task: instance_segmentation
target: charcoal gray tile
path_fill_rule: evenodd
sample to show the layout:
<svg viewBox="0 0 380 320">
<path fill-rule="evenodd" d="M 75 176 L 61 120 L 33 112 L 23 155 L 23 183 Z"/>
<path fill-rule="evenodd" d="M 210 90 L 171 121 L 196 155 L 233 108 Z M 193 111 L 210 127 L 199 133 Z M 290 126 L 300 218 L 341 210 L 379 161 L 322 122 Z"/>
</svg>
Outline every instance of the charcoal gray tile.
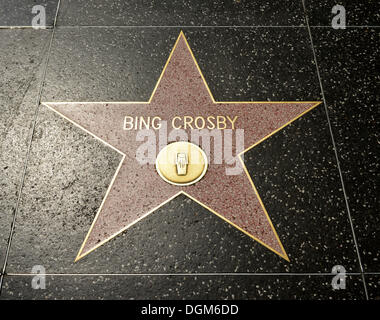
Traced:
<svg viewBox="0 0 380 320">
<path fill-rule="evenodd" d="M 341 264 L 349 271 L 359 271 L 333 155 L 325 115 L 321 106 L 275 138 L 267 141 L 258 151 L 258 157 L 249 155 L 247 164 L 265 196 L 266 205 L 271 208 L 276 227 L 291 259 L 289 263 L 191 201 L 180 197 L 129 230 L 98 249 L 77 263 L 73 261 L 87 232 L 120 160 L 117 154 L 42 106 L 36 127 L 18 220 L 9 261 L 8 272 L 28 272 L 33 265 L 40 264 L 45 266 L 49 272 L 187 272 L 191 271 L 262 272 L 330 272 L 334 265 Z M 101 30 L 72 28 L 57 31 L 42 100 L 65 101 L 147 100 L 180 30 L 170 29 L 166 32 L 149 29 L 111 29 Z M 184 30 L 211 88 L 216 93 L 216 97 L 225 100 L 244 100 L 251 96 L 253 100 L 309 100 L 318 96 L 318 85 L 305 30 L 265 30 L 265 36 L 257 40 L 262 28 L 241 32 L 226 30 L 224 39 L 220 30 Z M 269 56 L 278 56 L 276 69 L 263 63 L 258 67 L 256 62 L 264 61 Z M 258 158 L 270 158 L 277 171 L 268 169 Z M 218 59 L 228 59 L 233 67 L 222 77 L 226 63 L 217 64 Z M 216 55 L 210 41 L 214 34 L 219 48 Z M 232 87 L 224 78 L 232 74 L 230 83 L 237 82 L 243 87 Z M 273 83 L 275 70 L 280 78 L 290 81 Z M 247 77 L 252 77 L 249 87 L 242 85 Z M 300 169 L 295 173 L 289 171 L 289 164 Z M 221 47 L 222 39 L 229 40 L 233 34 L 233 40 Z M 255 84 L 265 82 L 265 86 L 255 89 Z M 241 54 L 233 44 L 237 38 Z M 281 145 L 281 154 L 273 158 Z M 298 225 L 297 219 L 302 219 L 302 226 Z M 287 184 L 297 182 L 297 187 Z"/>
<path fill-rule="evenodd" d="M 87 29 L 70 28 L 57 30 L 43 95 L 43 101 L 144 101 L 148 100 L 175 41 L 181 29 L 152 29 L 148 28 L 128 29 L 121 28 Z M 321 96 L 315 69 L 307 28 L 295 29 L 262 28 L 246 29 L 223 29 L 213 28 L 201 29 L 185 29 L 185 33 L 216 100 L 291 101 L 299 100 L 309 101 L 320 100 Z"/>
<path fill-rule="evenodd" d="M 380 6 L 379 1 L 373 0 L 362 1 L 358 0 L 305 0 L 305 4 L 310 25 L 315 26 L 331 26 L 333 17 L 337 14 L 332 12 L 332 8 L 337 5 L 340 5 L 344 7 L 346 12 L 346 26 L 380 26 Z"/>
<path fill-rule="evenodd" d="M 144 101 L 148 100 L 179 33 L 177 30 L 169 30 L 163 34 L 161 30 L 143 29 L 123 29 L 117 28 L 87 29 L 71 28 L 69 29 L 57 29 L 52 47 L 52 53 L 42 97 L 42 101 Z"/>
<path fill-rule="evenodd" d="M 32 26 L 32 20 L 40 11 L 39 7 L 38 10 L 33 12 L 33 6 L 43 6 L 45 10 L 46 22 L 46 26 L 52 26 L 54 22 L 55 15 L 57 10 L 58 0 L 14 0 L 10 1 L 4 0 L 0 0 L 1 10 L 1 17 L 0 26 Z"/>
<path fill-rule="evenodd" d="M 182 299 L 220 299 L 261 300 L 265 299 L 278 300 L 365 300 L 364 291 L 360 276 L 347 276 L 345 289 L 333 290 L 331 284 L 332 276 L 290 276 L 286 275 L 278 276 L 139 276 L 129 276 L 115 275 L 113 276 L 46 276 L 46 289 L 35 290 L 31 286 L 32 276 L 7 276 L 5 280 L 1 299 L 77 299 L 158 299 L 162 300 L 171 299 L 177 300 Z"/>
<path fill-rule="evenodd" d="M 369 274 L 365 276 L 366 284 L 368 292 L 369 299 L 372 300 L 380 300 L 380 274 L 372 274 L 374 275 Z"/>
<path fill-rule="evenodd" d="M 288 254 L 291 263 L 286 266 L 287 271 L 296 272 L 330 272 L 334 265 L 342 265 L 350 272 L 359 272 L 360 270 L 350 225 L 347 213 L 339 175 L 323 106 L 319 104 L 317 108 L 300 118 L 284 129 L 249 151 L 245 157 L 247 168 L 267 209 Z"/>
<path fill-rule="evenodd" d="M 139 0 L 127 1 L 115 0 L 75 1 L 70 0 L 62 2 L 58 21 L 59 25 L 90 25 L 105 26 L 109 25 L 138 26 L 176 26 L 225 25 L 229 26 L 234 25 L 294 25 L 298 26 L 304 24 L 302 2 L 297 0 L 252 1 L 240 0 L 227 0 L 212 2 L 193 0 L 155 1 L 151 0 L 137 1 Z"/>
<path fill-rule="evenodd" d="M 43 63 L 46 56 L 46 45 L 50 35 L 50 31 L 42 30 L 8 30 L 2 29 L 0 33 L 0 71 L 2 75 L 0 81 L 0 103 L 1 107 L 0 126 L 0 141 L 1 145 L 0 160 L 0 168 L 1 172 L 0 187 L 0 265 L 2 265 L 15 207 L 25 159 L 30 131 L 37 104 L 38 92 L 41 80 Z"/>
<path fill-rule="evenodd" d="M 207 30 L 197 29 L 186 30 L 185 34 L 188 39 L 215 99 L 219 101 L 320 101 L 321 97 L 307 28 L 261 28 L 239 29 L 226 29 L 208 28 Z"/>
<path fill-rule="evenodd" d="M 277 135 L 270 138 L 247 154 L 247 165 L 289 256 L 290 262 L 284 260 L 205 209 L 184 196 L 180 196 L 137 224 L 74 264 L 74 259 L 93 219 L 120 159 L 116 154 L 47 109 L 41 111 L 31 155 L 24 191 L 8 265 L 8 272 L 26 273 L 35 265 L 43 265 L 49 273 L 168 272 L 320 272 L 329 273 L 335 265 L 342 265 L 350 272 L 359 272 L 356 255 L 333 154 L 323 108 L 318 108 Z"/>
<path fill-rule="evenodd" d="M 36 264 L 48 265 L 52 264 L 59 270 L 66 268 L 68 263 L 73 268 L 74 254 L 83 240 L 83 236 L 88 229 L 111 181 L 120 159 L 119 154 L 114 151 L 110 150 L 101 143 L 80 130 L 75 130 L 63 119 L 54 115 L 47 108 L 42 106 L 36 126 L 19 210 L 9 263 L 12 259 L 7 271 L 14 269 L 14 263 L 21 266 L 20 270 L 28 270 Z"/>
<path fill-rule="evenodd" d="M 380 268 L 380 251 L 378 250 L 380 238 L 379 191 L 378 185 L 380 160 L 379 155 L 378 110 L 380 101 L 379 88 L 379 75 L 377 62 L 379 54 L 379 34 L 379 29 L 323 30 L 317 28 L 312 31 L 325 94 L 331 120 L 344 179 L 349 203 L 365 271 L 370 272 L 377 272 Z"/>
</svg>

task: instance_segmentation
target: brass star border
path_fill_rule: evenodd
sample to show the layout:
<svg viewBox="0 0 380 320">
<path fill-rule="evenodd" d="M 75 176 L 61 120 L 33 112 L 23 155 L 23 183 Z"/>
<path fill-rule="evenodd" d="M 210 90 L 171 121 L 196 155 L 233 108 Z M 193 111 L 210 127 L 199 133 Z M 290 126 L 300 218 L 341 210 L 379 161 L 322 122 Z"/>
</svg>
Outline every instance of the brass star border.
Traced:
<svg viewBox="0 0 380 320">
<path fill-rule="evenodd" d="M 150 104 L 154 96 L 174 52 L 181 37 L 183 38 L 194 62 L 211 99 L 214 104 L 280 104 L 287 104 L 308 103 L 313 104 L 310 108 L 300 114 L 271 133 L 247 148 L 238 154 L 241 163 L 245 173 L 248 178 L 254 192 L 265 214 L 267 220 L 283 252 L 283 253 L 277 251 L 220 214 L 211 208 L 182 190 L 172 196 L 140 217 L 117 232 L 105 239 L 83 254 L 82 252 L 107 198 L 126 156 L 126 154 L 72 120 L 48 105 L 50 104 L 64 104 L 67 102 L 41 102 L 41 104 L 58 114 L 74 125 L 86 132 L 107 146 L 121 154 L 122 158 L 113 177 L 99 208 L 88 232 L 83 242 L 75 259 L 76 262 L 107 242 L 126 230 L 158 209 L 181 194 L 186 196 L 199 204 L 240 231 L 247 235 L 284 259 L 289 262 L 289 258 L 273 225 L 268 213 L 247 169 L 243 160 L 242 155 L 259 144 L 267 139 L 319 105 L 322 101 L 216 101 L 214 98 L 210 89 L 198 64 L 183 32 L 181 31 L 174 45 L 158 80 L 148 101 L 99 102 L 69 102 L 75 104 L 92 104 L 97 103 L 118 104 L 122 103 L 129 104 Z"/>
</svg>

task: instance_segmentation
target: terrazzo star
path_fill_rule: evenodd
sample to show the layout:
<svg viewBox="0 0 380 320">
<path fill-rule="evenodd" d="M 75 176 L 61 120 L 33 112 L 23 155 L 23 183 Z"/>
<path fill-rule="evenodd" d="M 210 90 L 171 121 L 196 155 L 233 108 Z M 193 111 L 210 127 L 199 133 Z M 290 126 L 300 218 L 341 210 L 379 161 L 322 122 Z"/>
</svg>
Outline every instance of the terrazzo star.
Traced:
<svg viewBox="0 0 380 320">
<path fill-rule="evenodd" d="M 284 259 L 289 260 L 284 247 L 273 225 L 262 201 L 242 159 L 239 164 L 243 173 L 239 175 L 225 175 L 225 164 L 208 164 L 203 151 L 196 145 L 187 143 L 169 144 L 162 149 L 174 162 L 142 165 L 135 160 L 135 153 L 140 143 L 136 139 L 137 130 L 125 130 L 119 121 L 127 115 L 133 118 L 142 116 L 147 117 L 159 114 L 161 119 L 172 119 L 176 116 L 189 116 L 194 120 L 200 114 L 205 116 L 222 115 L 228 116 L 244 131 L 244 145 L 249 147 L 243 151 L 241 155 L 316 106 L 321 102 L 217 102 L 213 97 L 183 33 L 181 32 L 167 61 L 149 100 L 145 102 L 90 102 L 84 103 L 78 102 L 44 103 L 45 105 L 121 154 L 122 158 L 110 185 L 93 222 L 76 258 L 77 261 L 153 212 L 164 204 L 181 194 L 186 195 Z M 188 126 L 182 129 L 189 133 L 192 129 Z M 193 154 L 197 159 L 198 163 L 194 163 Z"/>
</svg>

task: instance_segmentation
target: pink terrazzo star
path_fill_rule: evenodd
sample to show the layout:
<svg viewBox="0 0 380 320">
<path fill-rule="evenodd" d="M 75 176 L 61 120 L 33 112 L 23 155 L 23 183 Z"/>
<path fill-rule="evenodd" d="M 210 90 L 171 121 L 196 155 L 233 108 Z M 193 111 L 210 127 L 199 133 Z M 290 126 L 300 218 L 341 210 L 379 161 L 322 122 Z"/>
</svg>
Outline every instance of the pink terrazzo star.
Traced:
<svg viewBox="0 0 380 320">
<path fill-rule="evenodd" d="M 226 163 L 218 164 L 210 163 L 206 175 L 197 183 L 184 187 L 172 185 L 164 181 L 156 172 L 154 164 L 141 165 L 136 159 L 136 150 L 141 144 L 136 138 L 137 130 L 123 130 L 125 116 L 159 116 L 162 120 L 166 120 L 171 131 L 171 119 L 175 116 L 201 116 L 206 118 L 210 115 L 228 115 L 237 116 L 235 127 L 244 130 L 244 144 L 247 149 L 260 142 L 316 106 L 320 102 L 216 102 L 210 92 L 183 33 L 181 32 L 149 102 L 87 103 L 43 103 L 48 107 L 102 141 L 123 155 L 123 158 L 98 212 L 78 254 L 76 260 L 81 258 L 151 213 L 159 207 L 179 194 L 185 194 L 283 258 L 289 260 L 286 252 L 273 226 L 251 178 L 245 168 L 243 161 L 239 162 L 242 174 L 236 175 L 226 175 Z M 210 157 L 214 156 L 212 147 Z"/>
</svg>

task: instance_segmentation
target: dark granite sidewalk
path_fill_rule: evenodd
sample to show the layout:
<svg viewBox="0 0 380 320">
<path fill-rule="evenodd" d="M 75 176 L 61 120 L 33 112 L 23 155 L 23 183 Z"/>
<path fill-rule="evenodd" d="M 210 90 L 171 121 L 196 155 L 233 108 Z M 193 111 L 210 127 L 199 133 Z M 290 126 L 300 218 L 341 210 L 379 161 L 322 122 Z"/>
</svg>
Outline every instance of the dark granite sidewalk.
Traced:
<svg viewBox="0 0 380 320">
<path fill-rule="evenodd" d="M 379 5 L 377 1 L 339 1 L 346 8 L 347 28 L 336 30 L 331 25 L 333 1 L 289 0 L 262 1 L 226 0 L 217 2 L 176 0 L 170 1 L 73 0 L 1 1 L 0 46 L 0 185 L 0 243 L 1 299 L 380 299 L 379 124 Z M 216 101 L 323 101 L 320 105 L 246 153 L 245 163 L 290 260 L 286 261 L 189 198 L 180 195 L 79 261 L 74 260 L 92 223 L 121 160 L 121 155 L 53 112 L 41 103 L 48 102 L 85 102 L 148 101 L 177 38 L 182 30 Z M 31 28 L 32 7 L 37 4 L 45 5 L 47 28 Z M 347 272 L 346 289 L 332 290 L 333 266 L 342 265 Z M 46 289 L 32 289 L 32 267 L 43 266 L 46 273 Z"/>
</svg>

